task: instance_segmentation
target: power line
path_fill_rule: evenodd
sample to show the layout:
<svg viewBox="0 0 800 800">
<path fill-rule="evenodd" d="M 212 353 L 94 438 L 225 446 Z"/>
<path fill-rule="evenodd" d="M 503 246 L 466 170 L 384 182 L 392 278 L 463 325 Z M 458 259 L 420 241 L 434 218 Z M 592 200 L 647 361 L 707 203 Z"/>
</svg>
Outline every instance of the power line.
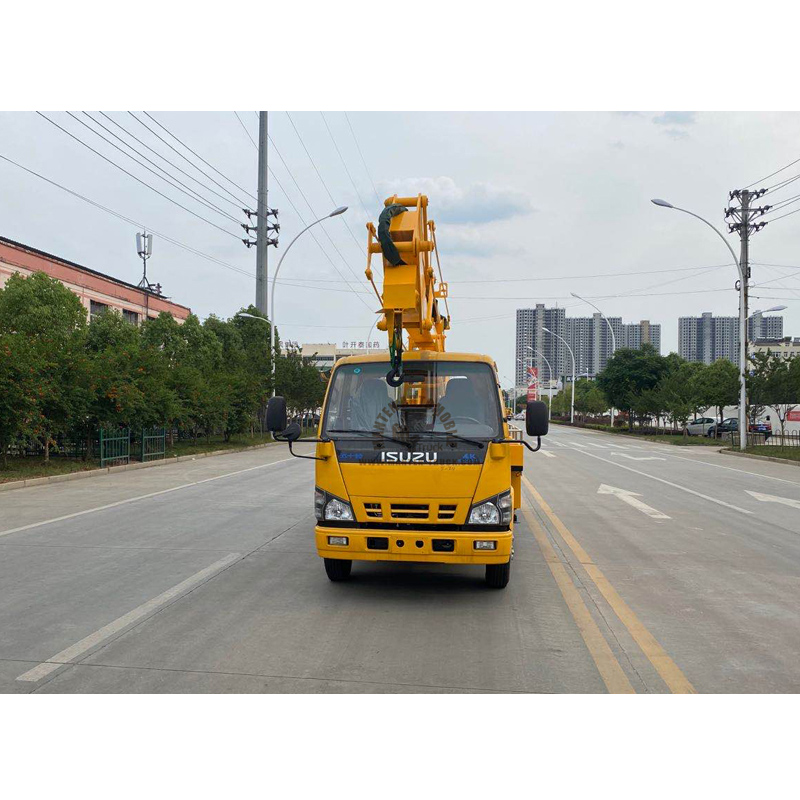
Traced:
<svg viewBox="0 0 800 800">
<path fill-rule="evenodd" d="M 286 113 L 291 125 L 312 165 L 329 198 L 334 206 L 338 205 L 322 176 L 304 141 L 288 110 Z M 347 229 L 356 246 L 360 253 L 363 252 L 363 243 L 359 241 L 353 232 L 344 216 L 341 216 L 341 220 Z"/>
<path fill-rule="evenodd" d="M 366 163 L 357 138 L 347 112 L 344 110 L 344 115 L 356 146 L 358 152 L 366 173 L 371 183 L 379 207 L 381 203 L 376 187 Z"/>
<path fill-rule="evenodd" d="M 37 172 L 28 168 L 1 154 L 0 158 L 26 172 L 111 215 L 140 229 L 144 228 L 175 245 L 205 259 L 216 263 L 226 268 L 254 278 L 253 274 L 190 246 L 154 229 L 150 226 L 132 219 L 52 180 Z"/>
<path fill-rule="evenodd" d="M 800 208 L 799 208 L 792 211 L 774 218 L 770 219 L 769 222 L 772 223 L 778 220 L 791 215 L 800 211 Z"/>
<path fill-rule="evenodd" d="M 232 200 L 209 186 L 200 180 L 190 174 L 133 134 L 127 128 L 104 112 L 98 113 L 123 131 L 130 137 L 182 174 L 204 188 L 204 189 L 237 208 L 240 208 L 241 204 L 238 199 Z"/>
<path fill-rule="evenodd" d="M 242 128 L 247 136 L 250 140 L 254 147 L 258 150 L 258 146 L 253 138 L 250 134 L 244 123 L 236 110 L 232 113 L 234 113 L 238 120 Z"/>
<path fill-rule="evenodd" d="M 143 111 L 142 113 L 190 152 L 211 169 L 252 199 L 257 199 L 256 196 L 244 189 L 207 161 L 147 112 Z M 195 164 L 179 151 L 166 141 L 135 115 L 131 112 L 127 112 L 135 119 L 196 169 L 233 197 L 237 197 L 225 187 L 220 184 L 203 170 Z M 248 202 L 239 200 L 238 202 Z"/>
<path fill-rule="evenodd" d="M 193 211 L 136 176 L 101 153 L 45 115 L 40 111 L 35 112 L 57 128 L 100 157 L 141 184 L 175 205 L 181 208 L 202 221 L 222 232 L 234 238 L 239 239 L 238 235 L 234 234 Z"/>
<path fill-rule="evenodd" d="M 773 192 L 778 191 L 788 185 L 799 179 L 800 179 L 800 175 L 796 175 L 792 177 L 781 181 L 766 188 L 765 192 Z"/>
<path fill-rule="evenodd" d="M 336 141 L 326 119 L 324 112 L 319 111 L 332 142 L 341 161 L 352 186 L 366 215 L 369 217 L 370 215 L 353 179 Z"/>
<path fill-rule="evenodd" d="M 231 221 L 238 223 L 237 219 L 213 203 L 207 200 L 195 190 L 173 176 L 149 158 L 141 153 L 86 112 L 81 112 L 89 119 L 135 153 L 169 177 L 165 177 L 144 164 L 136 158 L 123 150 L 118 146 L 70 112 L 65 112 L 70 116 L 104 141 L 145 169 L 192 199 L 217 212 Z"/>
<path fill-rule="evenodd" d="M 781 168 L 772 173 L 749 184 L 743 188 L 747 189 L 756 184 L 762 182 L 792 166 L 795 164 L 800 163 L 800 157 Z"/>
</svg>

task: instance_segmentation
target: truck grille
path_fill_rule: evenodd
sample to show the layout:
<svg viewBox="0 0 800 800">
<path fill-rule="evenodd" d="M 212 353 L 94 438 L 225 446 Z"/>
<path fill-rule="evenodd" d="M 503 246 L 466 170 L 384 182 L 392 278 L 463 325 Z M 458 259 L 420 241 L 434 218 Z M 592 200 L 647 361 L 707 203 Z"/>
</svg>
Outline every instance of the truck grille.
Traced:
<svg viewBox="0 0 800 800">
<path fill-rule="evenodd" d="M 380 503 L 364 503 L 365 513 L 367 517 L 380 519 L 382 516 L 382 509 Z"/>
<path fill-rule="evenodd" d="M 393 503 L 390 505 L 391 511 L 391 518 L 399 520 L 427 520 L 429 513 L 429 504 L 407 504 Z"/>
</svg>

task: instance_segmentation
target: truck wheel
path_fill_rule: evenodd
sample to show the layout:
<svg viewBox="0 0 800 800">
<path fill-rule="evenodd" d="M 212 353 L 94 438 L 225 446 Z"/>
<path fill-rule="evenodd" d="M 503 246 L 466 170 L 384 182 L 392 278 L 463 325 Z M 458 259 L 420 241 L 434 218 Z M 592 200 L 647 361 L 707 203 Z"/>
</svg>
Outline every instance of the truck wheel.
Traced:
<svg viewBox="0 0 800 800">
<path fill-rule="evenodd" d="M 334 582 L 347 580 L 350 576 L 352 567 L 352 560 L 324 558 L 324 562 L 325 570 L 329 579 Z"/>
<path fill-rule="evenodd" d="M 486 565 L 485 581 L 490 588 L 501 589 L 506 587 L 510 578 L 511 561 L 503 564 L 492 564 Z"/>
</svg>

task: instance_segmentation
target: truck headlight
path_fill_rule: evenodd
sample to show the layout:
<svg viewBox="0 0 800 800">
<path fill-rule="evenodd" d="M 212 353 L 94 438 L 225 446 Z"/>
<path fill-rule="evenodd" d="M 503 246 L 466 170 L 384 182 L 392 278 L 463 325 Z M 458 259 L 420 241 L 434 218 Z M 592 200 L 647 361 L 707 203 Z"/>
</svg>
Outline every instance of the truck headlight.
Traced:
<svg viewBox="0 0 800 800">
<path fill-rule="evenodd" d="M 468 520 L 468 524 L 477 525 L 506 525 L 510 523 L 513 511 L 511 491 L 509 490 L 475 505 L 471 509 Z"/>
<path fill-rule="evenodd" d="M 350 504 L 341 500 L 332 497 L 325 506 L 324 519 L 334 521 L 352 521 L 354 518 Z"/>
<path fill-rule="evenodd" d="M 491 501 L 487 501 L 472 507 L 467 524 L 490 525 L 496 525 L 500 524 L 500 511 L 496 505 Z"/>
</svg>

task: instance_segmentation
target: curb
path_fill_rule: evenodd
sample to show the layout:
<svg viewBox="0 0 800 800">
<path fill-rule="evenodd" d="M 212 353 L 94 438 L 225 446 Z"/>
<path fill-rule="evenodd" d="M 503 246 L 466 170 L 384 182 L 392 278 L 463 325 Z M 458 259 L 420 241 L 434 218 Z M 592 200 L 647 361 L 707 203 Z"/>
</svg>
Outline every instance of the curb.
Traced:
<svg viewBox="0 0 800 800">
<path fill-rule="evenodd" d="M 743 453 L 739 451 L 734 451 L 727 449 L 720 449 L 719 452 L 730 456 L 741 457 L 770 462 L 793 466 L 800 467 L 800 461 L 796 461 L 791 459 L 785 459 L 777 457 L 757 455 L 758 454 Z"/>
<path fill-rule="evenodd" d="M 204 458 L 231 454 L 267 448 L 282 442 L 269 442 L 246 447 L 202 452 L 191 455 L 173 457 L 142 463 L 137 462 L 110 467 L 101 467 L 57 475 L 26 479 L 27 480 L 0 483 L 0 492 L 6 491 L 98 476 L 104 474 L 121 472 L 156 467 Z"/>
</svg>

